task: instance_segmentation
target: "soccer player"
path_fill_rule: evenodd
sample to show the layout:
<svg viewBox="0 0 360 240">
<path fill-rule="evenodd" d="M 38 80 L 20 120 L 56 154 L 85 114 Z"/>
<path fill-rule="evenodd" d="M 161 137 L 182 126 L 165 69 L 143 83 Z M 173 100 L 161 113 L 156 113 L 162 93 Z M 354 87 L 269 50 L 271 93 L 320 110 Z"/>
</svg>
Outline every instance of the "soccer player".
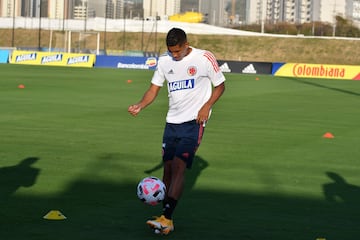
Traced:
<svg viewBox="0 0 360 240">
<path fill-rule="evenodd" d="M 222 95 L 225 89 L 225 78 L 218 65 L 217 61 L 212 53 L 208 51 L 195 48 L 189 45 L 186 34 L 182 29 L 176 28 L 172 28 L 168 33 L 166 39 L 167 53 L 159 57 L 158 64 L 151 81 L 151 85 L 138 103 L 129 106 L 128 111 L 131 115 L 136 116 L 143 109 L 153 102 L 157 96 L 159 91 L 166 81 L 169 99 L 169 108 L 167 113 L 162 145 L 163 151 L 163 181 L 166 186 L 167 191 L 166 196 L 163 202 L 163 212 L 161 216 L 145 222 L 156 231 L 166 235 L 170 232 L 174 230 L 174 226 L 172 216 L 178 201 L 183 191 L 185 170 L 191 168 L 195 153 L 200 144 L 204 131 L 205 125 L 210 116 L 212 107 Z"/>
</svg>

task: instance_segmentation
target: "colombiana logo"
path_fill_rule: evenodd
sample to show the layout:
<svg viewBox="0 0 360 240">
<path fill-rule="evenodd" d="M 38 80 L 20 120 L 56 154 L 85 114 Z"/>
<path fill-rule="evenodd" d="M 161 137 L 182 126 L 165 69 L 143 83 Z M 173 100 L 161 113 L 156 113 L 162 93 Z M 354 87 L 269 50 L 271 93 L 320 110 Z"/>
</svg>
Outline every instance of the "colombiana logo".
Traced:
<svg viewBox="0 0 360 240">
<path fill-rule="evenodd" d="M 195 66 L 192 66 L 188 67 L 187 71 L 188 75 L 193 76 L 197 73 L 197 68 Z"/>
<path fill-rule="evenodd" d="M 194 87 L 194 79 L 185 79 L 187 80 L 182 80 L 173 82 L 169 82 L 168 85 L 169 91 L 172 92 L 182 90 L 189 89 L 193 89 Z"/>
</svg>

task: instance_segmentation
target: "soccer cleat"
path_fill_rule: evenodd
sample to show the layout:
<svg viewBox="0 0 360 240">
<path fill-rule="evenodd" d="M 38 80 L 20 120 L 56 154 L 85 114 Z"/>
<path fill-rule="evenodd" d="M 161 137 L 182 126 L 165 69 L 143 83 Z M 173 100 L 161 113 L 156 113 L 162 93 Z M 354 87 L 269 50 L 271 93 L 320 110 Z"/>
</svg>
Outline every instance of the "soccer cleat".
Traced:
<svg viewBox="0 0 360 240">
<path fill-rule="evenodd" d="M 166 235 L 175 229 L 174 228 L 173 221 L 169 219 L 165 218 L 164 214 L 159 217 L 154 217 L 154 219 L 153 220 L 149 220 L 145 223 L 149 226 L 154 230 L 156 234 L 159 230 L 161 234 Z M 156 231 L 157 229 L 158 231 Z"/>
</svg>

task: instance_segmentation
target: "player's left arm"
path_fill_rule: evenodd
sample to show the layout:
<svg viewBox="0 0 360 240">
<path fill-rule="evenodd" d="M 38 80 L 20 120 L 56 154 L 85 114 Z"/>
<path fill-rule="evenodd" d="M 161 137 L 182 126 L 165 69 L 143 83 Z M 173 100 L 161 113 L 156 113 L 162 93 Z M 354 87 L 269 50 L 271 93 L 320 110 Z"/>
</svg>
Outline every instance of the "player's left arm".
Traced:
<svg viewBox="0 0 360 240">
<path fill-rule="evenodd" d="M 206 122 L 208 120 L 212 106 L 215 104 L 222 95 L 225 90 L 225 83 L 223 82 L 217 86 L 215 86 L 209 99 L 202 107 L 199 111 L 198 113 L 197 120 L 196 118 L 197 123 L 202 124 Z"/>
<path fill-rule="evenodd" d="M 225 78 L 221 71 L 221 70 L 215 57 L 211 52 L 207 51 L 206 51 L 203 56 L 205 61 L 204 61 L 208 76 L 212 83 L 214 87 L 214 88 L 211 95 L 209 99 L 202 107 L 199 111 L 198 114 L 196 121 L 200 124 L 204 124 L 208 119 L 211 111 L 212 106 L 216 103 L 221 96 L 225 90 Z"/>
</svg>

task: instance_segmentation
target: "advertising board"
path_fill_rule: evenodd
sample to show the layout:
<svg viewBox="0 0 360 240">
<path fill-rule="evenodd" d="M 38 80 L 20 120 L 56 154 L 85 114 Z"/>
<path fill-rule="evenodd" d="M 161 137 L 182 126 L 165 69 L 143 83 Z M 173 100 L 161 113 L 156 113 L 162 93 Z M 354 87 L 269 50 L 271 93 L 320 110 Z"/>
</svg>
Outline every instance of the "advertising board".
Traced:
<svg viewBox="0 0 360 240">
<path fill-rule="evenodd" d="M 0 50 L 0 63 L 8 63 L 9 56 L 10 52 L 9 50 Z"/>
<path fill-rule="evenodd" d="M 329 79 L 350 80 L 360 80 L 360 66 L 344 65 L 340 65 L 318 64 L 292 63 L 273 63 L 273 69 L 272 73 L 276 76 L 292 77 L 305 78 L 324 78 Z"/>
<path fill-rule="evenodd" d="M 252 74 L 271 74 L 272 70 L 272 63 L 264 62 L 248 62 L 232 61 L 218 60 L 218 63 L 222 72 L 226 73 L 227 72 L 235 73 Z"/>
<path fill-rule="evenodd" d="M 10 60 L 10 64 L 19 64 L 40 65 L 57 66 L 80 67 L 93 67 L 95 60 L 95 55 L 93 54 L 64 53 L 58 52 L 49 52 L 27 51 L 21 51 L 15 50 L 12 54 Z"/>
<path fill-rule="evenodd" d="M 155 57 L 149 57 L 127 56 L 111 56 L 97 55 L 96 58 L 95 67 L 121 68 L 128 69 L 140 69 L 151 70 L 155 70 L 155 69 L 157 65 L 157 58 Z"/>
</svg>

